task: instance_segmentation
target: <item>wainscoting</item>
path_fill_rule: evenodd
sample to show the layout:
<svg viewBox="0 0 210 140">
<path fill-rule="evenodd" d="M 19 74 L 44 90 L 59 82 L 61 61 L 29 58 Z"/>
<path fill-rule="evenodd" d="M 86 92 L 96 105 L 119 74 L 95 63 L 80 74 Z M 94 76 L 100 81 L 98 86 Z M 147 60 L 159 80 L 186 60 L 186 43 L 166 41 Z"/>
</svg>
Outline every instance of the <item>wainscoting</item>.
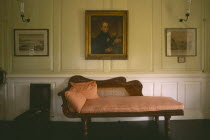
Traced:
<svg viewBox="0 0 210 140">
<path fill-rule="evenodd" d="M 173 117 L 171 118 L 176 120 L 185 119 L 210 119 L 210 79 L 209 75 L 201 74 L 145 74 L 139 75 L 124 75 L 128 81 L 133 80 L 138 80 L 142 82 L 143 86 L 143 92 L 144 96 L 166 96 L 171 97 L 185 104 L 185 116 Z M 2 87 L 0 91 L 0 120 L 13 120 L 17 116 L 25 111 L 29 108 L 29 101 L 30 83 L 47 83 L 51 84 L 51 121 L 81 121 L 78 119 L 71 119 L 67 118 L 63 115 L 61 106 L 62 102 L 61 98 L 56 94 L 61 90 L 67 86 L 69 77 L 74 76 L 72 75 L 22 75 L 9 75 L 7 80 L 7 84 Z M 134 118 L 94 118 L 93 121 L 126 121 L 143 120 L 147 120 L 151 118 L 145 117 L 136 117 Z M 83 75 L 83 76 L 97 80 L 106 79 L 114 77 L 121 76 L 122 75 Z"/>
</svg>

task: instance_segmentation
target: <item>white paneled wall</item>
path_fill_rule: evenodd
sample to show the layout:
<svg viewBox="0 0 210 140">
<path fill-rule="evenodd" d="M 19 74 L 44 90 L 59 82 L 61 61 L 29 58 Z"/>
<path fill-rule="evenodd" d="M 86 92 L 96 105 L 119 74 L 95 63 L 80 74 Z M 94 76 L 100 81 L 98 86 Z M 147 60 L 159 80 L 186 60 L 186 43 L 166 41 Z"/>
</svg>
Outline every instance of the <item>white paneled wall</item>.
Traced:
<svg viewBox="0 0 210 140">
<path fill-rule="evenodd" d="M 177 82 L 175 83 L 169 83 L 171 82 L 167 83 L 165 82 L 160 84 L 161 86 L 161 93 L 160 91 L 162 97 L 163 96 L 167 96 L 172 98 L 176 100 L 178 100 L 177 95 L 178 97 L 178 91 L 177 93 L 178 89 L 177 91 L 178 87 L 178 83 Z M 169 93 L 170 90 L 170 95 Z"/>
<path fill-rule="evenodd" d="M 210 81 L 208 81 L 207 84 L 207 92 L 208 94 L 206 96 L 208 101 L 207 108 L 207 109 L 210 113 Z M 210 116 L 209 117 L 210 119 Z"/>
<path fill-rule="evenodd" d="M 1 120 L 5 119 L 6 115 L 5 117 L 5 113 L 6 105 L 5 107 L 6 103 L 6 99 L 7 101 L 6 95 L 7 95 L 6 91 L 7 89 L 7 85 L 0 85 L 0 120 Z"/>
<path fill-rule="evenodd" d="M 171 97 L 185 104 L 185 115 L 177 117 L 172 117 L 172 119 L 202 119 L 209 118 L 210 110 L 210 97 L 209 93 L 210 89 L 210 80 L 207 80 L 207 75 L 202 74 L 190 75 L 156 75 L 149 74 L 147 75 L 137 75 L 133 76 L 129 75 L 125 76 L 128 81 L 133 80 L 138 80 L 142 82 L 143 86 L 143 92 L 144 96 L 166 96 Z M 67 86 L 68 81 L 68 77 L 73 75 L 63 75 L 55 76 L 55 74 L 53 78 L 52 76 L 38 77 L 31 76 L 25 77 L 14 77 L 10 76 L 7 81 L 7 85 L 5 85 L 2 89 L 0 93 L 1 97 L 3 97 L 0 102 L 5 104 L 1 108 L 1 113 L 0 118 L 2 119 L 11 120 L 28 109 L 29 107 L 29 103 L 30 83 L 51 83 L 51 120 L 56 121 L 77 121 L 80 119 L 69 119 L 64 116 L 62 112 L 61 106 L 62 102 L 61 98 L 57 94 L 58 92 Z M 106 121 L 129 120 L 143 120 L 137 117 L 135 118 L 101 118 L 95 119 L 92 121 Z M 121 75 L 116 75 L 108 76 L 104 75 L 94 76 L 86 76 L 86 77 L 98 80 L 107 79 Z M 5 110 L 2 108 L 5 107 Z M 144 119 L 148 118 L 143 118 Z"/>
<path fill-rule="evenodd" d="M 145 95 L 143 96 L 154 96 L 154 83 L 152 82 L 145 82 L 143 83 L 142 81 L 143 87 L 142 93 Z"/>
<path fill-rule="evenodd" d="M 185 93 L 184 98 L 185 108 L 188 109 L 192 109 L 197 110 L 201 109 L 201 94 L 197 94 L 197 93 L 201 93 L 201 82 L 188 82 L 184 83 L 185 92 L 183 93 Z"/>
<path fill-rule="evenodd" d="M 22 113 L 29 108 L 29 102 L 30 104 L 29 98 L 30 100 L 29 96 L 30 98 L 29 92 L 30 94 L 30 87 L 29 83 L 21 82 L 15 82 L 14 85 L 14 101 L 16 102 L 12 103 L 15 105 L 15 110 L 14 115 L 16 116 L 20 113 Z"/>
</svg>

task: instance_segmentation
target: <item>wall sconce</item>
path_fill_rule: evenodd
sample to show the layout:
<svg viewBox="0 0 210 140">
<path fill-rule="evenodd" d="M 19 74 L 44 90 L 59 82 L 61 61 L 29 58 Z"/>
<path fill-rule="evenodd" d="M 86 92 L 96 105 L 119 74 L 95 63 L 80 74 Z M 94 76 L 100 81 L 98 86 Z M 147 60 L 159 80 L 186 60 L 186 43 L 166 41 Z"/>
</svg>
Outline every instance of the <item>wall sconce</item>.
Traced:
<svg viewBox="0 0 210 140">
<path fill-rule="evenodd" d="M 187 4 L 186 15 L 185 13 L 186 18 L 184 19 L 179 19 L 180 22 L 184 22 L 183 21 L 187 22 L 190 15 L 190 11 L 192 0 L 187 0 Z"/>
<path fill-rule="evenodd" d="M 23 18 L 25 17 L 24 12 L 24 2 L 19 0 L 17 0 L 18 2 L 19 7 L 20 11 L 20 16 L 22 19 L 22 21 L 27 23 L 31 21 L 30 20 L 29 18 L 27 19 Z"/>
</svg>

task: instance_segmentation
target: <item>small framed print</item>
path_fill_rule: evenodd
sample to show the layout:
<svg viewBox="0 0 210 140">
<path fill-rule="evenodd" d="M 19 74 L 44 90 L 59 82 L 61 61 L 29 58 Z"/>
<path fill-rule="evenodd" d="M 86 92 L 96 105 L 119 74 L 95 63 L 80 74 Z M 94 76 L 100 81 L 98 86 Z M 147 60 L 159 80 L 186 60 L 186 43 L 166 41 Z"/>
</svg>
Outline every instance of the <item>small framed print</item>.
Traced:
<svg viewBox="0 0 210 140">
<path fill-rule="evenodd" d="M 85 38 L 86 42 L 86 47 L 85 58 L 88 59 L 93 59 L 97 60 L 102 59 L 104 60 L 109 59 L 107 60 L 114 59 L 127 59 L 127 36 L 128 28 L 127 30 L 128 15 L 128 11 L 124 10 L 87 10 L 85 13 L 85 18 L 86 24 L 85 22 L 86 30 L 85 28 L 86 36 Z"/>
<path fill-rule="evenodd" d="M 196 29 L 194 28 L 170 28 L 166 29 L 166 56 L 196 56 Z"/>
<path fill-rule="evenodd" d="M 47 29 L 14 29 L 14 55 L 17 56 L 49 56 L 49 30 Z"/>
<path fill-rule="evenodd" d="M 181 57 L 177 57 L 177 59 L 178 63 L 185 63 L 185 57 L 179 56 Z"/>
</svg>

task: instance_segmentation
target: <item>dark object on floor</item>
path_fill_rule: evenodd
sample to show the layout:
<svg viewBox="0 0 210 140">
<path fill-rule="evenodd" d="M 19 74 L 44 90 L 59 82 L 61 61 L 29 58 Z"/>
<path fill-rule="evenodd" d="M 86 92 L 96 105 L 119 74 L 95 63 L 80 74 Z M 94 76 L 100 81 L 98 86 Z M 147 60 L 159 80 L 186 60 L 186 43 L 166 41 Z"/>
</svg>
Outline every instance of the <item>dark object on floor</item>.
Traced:
<svg viewBox="0 0 210 140">
<path fill-rule="evenodd" d="M 48 126 L 50 118 L 50 84 L 31 84 L 30 87 L 30 109 L 22 114 L 15 118 L 15 122 L 16 130 L 20 132 L 17 136 L 16 134 L 16 139 L 24 139 L 24 137 L 32 136 L 31 140 L 32 139 L 36 139 L 41 137 L 38 136 L 44 136 L 42 135 L 47 133 L 44 131 Z M 35 133 L 36 133 L 36 135 L 32 135 Z M 37 136 L 39 137 L 34 137 Z"/>
<path fill-rule="evenodd" d="M 171 135 L 170 126 L 170 120 L 171 116 L 175 116 L 184 115 L 184 111 L 183 108 L 176 109 L 172 108 L 160 110 L 153 111 L 135 112 L 116 112 L 118 111 L 112 112 L 94 112 L 94 111 L 90 113 L 79 113 L 70 111 L 72 107 L 71 106 L 68 102 L 65 97 L 65 92 L 69 90 L 72 87 L 69 83 L 68 86 L 62 91 L 57 94 L 62 97 L 63 102 L 62 106 L 63 112 L 66 117 L 73 118 L 81 118 L 83 125 L 83 131 L 85 136 L 89 135 L 88 134 L 88 126 L 91 122 L 91 118 L 96 117 L 142 117 L 146 116 L 153 117 L 155 118 L 156 124 L 158 124 L 159 116 L 164 116 L 165 120 L 165 127 L 166 133 L 167 135 Z M 136 80 L 131 81 L 127 82 L 125 77 L 118 77 L 106 80 L 95 80 L 86 78 L 82 76 L 76 75 L 70 78 L 68 83 L 72 82 L 75 83 L 87 82 L 92 81 L 96 81 L 98 90 L 99 89 L 112 88 L 113 90 L 117 90 L 119 88 L 124 88 L 128 94 L 128 96 L 143 96 L 142 91 L 143 86 L 140 81 Z M 176 101 L 170 106 L 174 107 L 178 104 L 182 104 Z M 158 101 L 161 102 L 162 100 Z M 150 107 L 151 106 L 147 107 L 150 108 Z"/>
</svg>

